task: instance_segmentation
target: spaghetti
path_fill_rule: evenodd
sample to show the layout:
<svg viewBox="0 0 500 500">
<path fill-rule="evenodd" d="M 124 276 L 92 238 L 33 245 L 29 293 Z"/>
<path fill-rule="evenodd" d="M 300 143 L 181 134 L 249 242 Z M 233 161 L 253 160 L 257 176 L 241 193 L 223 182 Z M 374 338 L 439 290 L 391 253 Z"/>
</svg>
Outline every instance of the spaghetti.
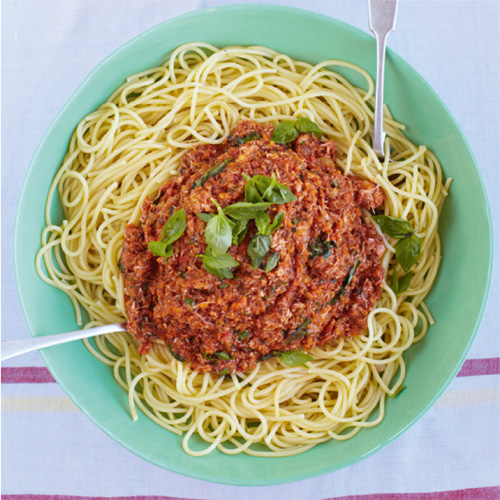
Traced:
<svg viewBox="0 0 500 500">
<path fill-rule="evenodd" d="M 423 302 L 436 276 L 440 260 L 440 243 L 437 229 L 439 212 L 449 187 L 436 157 L 423 146 L 415 146 L 403 135 L 404 126 L 394 121 L 386 109 L 385 120 L 387 159 L 381 163 L 371 147 L 370 135 L 373 122 L 373 83 L 366 71 L 342 61 L 328 61 L 312 66 L 264 47 L 228 47 L 220 50 L 206 43 L 190 43 L 177 48 L 165 64 L 130 77 L 100 108 L 83 119 L 72 136 L 66 157 L 49 190 L 46 212 L 47 227 L 42 234 L 42 246 L 35 265 L 43 280 L 65 292 L 74 304 L 78 323 L 83 324 L 82 307 L 90 318 L 85 327 L 120 322 L 124 319 L 123 283 L 120 278 L 119 260 L 125 225 L 138 222 L 142 204 L 148 197 L 154 199 L 166 180 L 177 174 L 184 152 L 198 144 L 220 144 L 243 118 L 264 124 L 305 117 L 318 124 L 323 134 L 337 144 L 337 165 L 344 173 L 363 177 L 380 185 L 386 195 L 385 214 L 409 220 L 421 242 L 421 256 L 413 268 L 409 288 L 397 295 L 385 281 L 380 300 L 368 316 L 368 329 L 360 336 L 340 338 L 309 352 L 315 358 L 304 366 L 285 367 L 276 359 L 270 359 L 245 372 L 224 377 L 191 370 L 189 364 L 177 360 L 164 344 L 154 343 L 147 355 L 139 355 L 134 337 L 118 332 L 85 344 L 98 359 L 112 367 L 117 382 L 128 392 L 132 417 L 138 419 L 136 406 L 160 426 L 180 435 L 184 433 L 183 447 L 190 455 L 204 455 L 216 449 L 229 454 L 244 453 L 260 456 L 285 456 L 299 453 L 329 439 L 346 440 L 363 428 L 376 425 L 384 418 L 385 398 L 400 391 L 405 375 L 404 351 L 424 336 L 433 318 Z M 394 243 L 376 227 L 385 241 L 386 249 L 381 261 L 387 276 L 397 272 Z M 356 71 L 367 80 L 367 91 L 354 87 L 342 76 L 329 68 L 337 66 Z M 60 226 L 53 222 L 49 213 L 57 190 L 66 217 Z"/>
</svg>

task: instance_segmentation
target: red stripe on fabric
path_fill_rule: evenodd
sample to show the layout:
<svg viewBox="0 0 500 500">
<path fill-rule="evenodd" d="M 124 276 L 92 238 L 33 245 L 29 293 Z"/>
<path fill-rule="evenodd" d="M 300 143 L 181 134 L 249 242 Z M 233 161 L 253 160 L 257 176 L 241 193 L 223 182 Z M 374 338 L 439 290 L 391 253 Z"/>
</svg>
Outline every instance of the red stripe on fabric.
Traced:
<svg viewBox="0 0 500 500">
<path fill-rule="evenodd" d="M 477 488 L 459 490 L 419 493 L 388 493 L 334 497 L 323 500 L 500 500 L 500 486 L 495 487 Z"/>
<path fill-rule="evenodd" d="M 201 499 L 191 499 L 176 497 L 152 495 L 140 496 L 118 496 L 108 497 L 81 496 L 59 495 L 35 494 L 13 494 L 9 495 L 2 495 L 1 500 L 203 500 Z"/>
<path fill-rule="evenodd" d="M 420 493 L 398 493 L 374 494 L 336 497 L 332 497 L 323 500 L 500 500 L 500 486 L 495 487 L 477 488 L 447 491 Z M 2 495 L 2 500 L 194 500 L 177 497 L 151 495 L 141 496 L 125 496 L 103 497 L 57 495 L 15 494 L 13 495 Z"/>
<path fill-rule="evenodd" d="M 14 384 L 21 383 L 54 383 L 55 381 L 47 368 L 43 367 L 1 367 L 1 375 L 2 383 Z"/>
<path fill-rule="evenodd" d="M 489 375 L 500 374 L 500 358 L 485 358 L 481 359 L 470 359 L 465 361 L 461 369 L 457 375 L 458 377 L 471 376 Z"/>
<path fill-rule="evenodd" d="M 2 495 L 1 500 L 203 500 L 201 499 L 191 499 L 176 497 L 152 495 L 140 496 L 121 496 L 105 497 L 83 496 L 59 495 L 33 494 L 14 494 L 10 495 Z"/>
</svg>

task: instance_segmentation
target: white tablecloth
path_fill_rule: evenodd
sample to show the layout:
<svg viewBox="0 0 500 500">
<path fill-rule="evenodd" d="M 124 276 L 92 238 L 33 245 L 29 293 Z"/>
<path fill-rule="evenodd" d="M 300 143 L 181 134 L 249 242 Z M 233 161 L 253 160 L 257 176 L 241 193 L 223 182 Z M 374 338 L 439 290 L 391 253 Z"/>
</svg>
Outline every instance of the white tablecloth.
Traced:
<svg viewBox="0 0 500 500">
<path fill-rule="evenodd" d="M 350 467 L 320 477 L 291 484 L 258 488 L 225 486 L 184 477 L 153 466 L 120 447 L 78 411 L 46 371 L 37 352 L 2 364 L 2 498 L 89 498 L 116 497 L 158 499 L 176 498 L 213 500 L 226 499 L 285 500 L 304 499 L 496 499 L 500 498 L 500 296 L 499 247 L 489 301 L 479 333 L 463 369 L 436 405 L 404 435 L 374 455 Z M 4 339 L 29 337 L 16 294 L 12 266 L 13 219 L 22 181 L 39 140 L 61 107 L 94 66 L 124 42 L 157 23 L 187 11 L 231 2 L 192 0 L 2 0 L 2 335 Z M 388 43 L 425 77 L 447 104 L 468 137 L 489 192 L 497 241 L 499 236 L 500 112 L 500 2 L 496 0 L 401 0 L 397 28 Z M 365 0 L 287 0 L 279 3 L 321 12 L 367 30 L 367 5 Z"/>
</svg>

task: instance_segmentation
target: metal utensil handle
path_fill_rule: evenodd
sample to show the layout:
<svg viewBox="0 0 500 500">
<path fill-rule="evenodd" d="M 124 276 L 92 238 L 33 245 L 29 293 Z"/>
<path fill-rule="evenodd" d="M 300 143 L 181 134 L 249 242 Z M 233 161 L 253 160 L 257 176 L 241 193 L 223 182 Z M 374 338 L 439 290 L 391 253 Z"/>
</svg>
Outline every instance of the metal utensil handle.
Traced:
<svg viewBox="0 0 500 500">
<path fill-rule="evenodd" d="M 126 331 L 126 323 L 118 323 L 74 331 L 60 334 L 22 340 L 4 341 L 1 342 L 1 361 L 32 351 L 76 340 L 119 331 Z"/>
<path fill-rule="evenodd" d="M 386 44 L 389 33 L 395 29 L 398 0 L 369 0 L 369 16 L 370 28 L 376 38 L 377 50 L 377 60 L 376 83 L 374 128 L 372 137 L 374 150 L 379 154 L 383 154 L 384 148 L 385 133 L 383 129 L 384 86 Z"/>
</svg>

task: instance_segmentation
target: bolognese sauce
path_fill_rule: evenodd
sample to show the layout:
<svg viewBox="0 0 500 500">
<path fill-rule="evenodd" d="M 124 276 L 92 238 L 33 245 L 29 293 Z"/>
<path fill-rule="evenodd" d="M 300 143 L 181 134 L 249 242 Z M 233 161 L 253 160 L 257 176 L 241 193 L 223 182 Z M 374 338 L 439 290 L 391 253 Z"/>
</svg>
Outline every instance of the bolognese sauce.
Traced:
<svg viewBox="0 0 500 500">
<path fill-rule="evenodd" d="M 385 248 L 382 240 L 372 225 L 363 221 L 362 208 L 373 210 L 382 205 L 385 198 L 382 188 L 367 180 L 352 176 L 344 176 L 335 164 L 336 146 L 332 140 L 321 140 L 311 133 L 304 133 L 288 144 L 278 144 L 270 140 L 275 127 L 243 120 L 222 144 L 195 146 L 184 155 L 178 176 L 171 178 L 163 185 L 157 199 L 144 201 L 139 225 L 127 225 L 121 256 L 121 264 L 128 329 L 141 344 L 139 350 L 144 355 L 153 342 L 166 343 L 176 358 L 189 361 L 194 370 L 230 373 L 250 369 L 259 362 L 284 351 L 309 350 L 339 337 L 359 335 L 366 328 L 368 315 L 380 297 L 384 273 L 381 261 Z M 248 245 L 258 229 L 252 219 L 248 224 L 247 233 L 239 244 L 232 244 L 227 251 L 239 266 L 232 268 L 232 279 L 217 276 L 205 270 L 200 257 L 206 250 L 205 231 L 207 223 L 196 214 L 217 214 L 216 202 L 222 209 L 245 199 L 245 184 L 256 175 L 274 177 L 295 195 L 296 201 L 271 205 L 267 212 L 271 220 L 282 211 L 283 222 L 272 235 L 270 255 L 277 255 L 278 261 L 274 268 L 266 270 L 266 260 L 255 269 L 248 253 Z M 168 258 L 155 256 L 148 248 L 149 242 L 160 240 L 163 227 L 172 214 L 184 208 L 186 226 Z"/>
</svg>

